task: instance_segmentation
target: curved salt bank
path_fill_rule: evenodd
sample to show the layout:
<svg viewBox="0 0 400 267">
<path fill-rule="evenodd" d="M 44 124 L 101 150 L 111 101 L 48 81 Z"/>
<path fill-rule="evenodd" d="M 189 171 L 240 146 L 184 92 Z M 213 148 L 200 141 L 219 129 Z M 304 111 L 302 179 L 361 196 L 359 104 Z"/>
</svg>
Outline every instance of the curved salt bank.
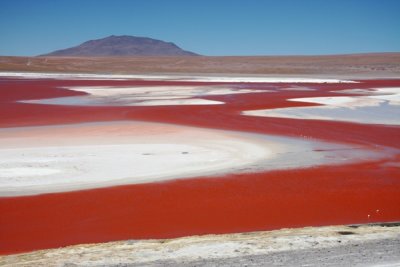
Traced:
<svg viewBox="0 0 400 267">
<path fill-rule="evenodd" d="M 375 124 L 400 125 L 400 88 L 394 87 L 391 88 L 377 88 L 366 90 L 355 89 L 335 91 L 340 93 L 361 94 L 365 94 L 361 96 L 343 96 L 321 97 L 298 98 L 288 99 L 288 101 L 311 103 L 320 104 L 320 106 L 294 107 L 245 111 L 241 113 L 244 115 L 298 119 L 323 120 L 331 120 L 358 123 Z"/>
<path fill-rule="evenodd" d="M 268 90 L 245 89 L 220 86 L 142 86 L 126 87 L 104 86 L 75 86 L 73 87 L 63 87 L 67 89 L 88 94 L 87 95 L 79 96 L 62 97 L 36 100 L 26 100 L 20 102 L 35 104 L 66 105 L 105 106 L 103 105 L 122 106 L 146 106 L 189 105 L 217 105 L 224 104 L 224 102 L 206 99 L 200 97 L 219 95 L 243 94 L 252 93 L 261 93 L 268 92 Z"/>
<path fill-rule="evenodd" d="M 367 160 L 378 155 L 359 147 L 310 141 L 301 139 L 223 131 L 165 124 L 125 121 L 127 122 L 92 123 L 58 126 L 26 127 L 0 129 L 0 196 L 32 195 L 41 193 L 60 192 L 119 185 L 145 183 L 182 178 L 219 175 L 230 173 L 255 172 L 267 170 L 305 167 L 322 164 L 332 164 L 345 163 L 355 160 Z"/>
</svg>

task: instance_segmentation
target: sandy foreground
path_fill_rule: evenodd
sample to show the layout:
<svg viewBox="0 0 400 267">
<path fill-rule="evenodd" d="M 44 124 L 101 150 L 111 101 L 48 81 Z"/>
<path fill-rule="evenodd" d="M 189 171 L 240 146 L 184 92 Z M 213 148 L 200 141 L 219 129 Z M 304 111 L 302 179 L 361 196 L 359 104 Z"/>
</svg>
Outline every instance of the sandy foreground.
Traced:
<svg viewBox="0 0 400 267">
<path fill-rule="evenodd" d="M 78 245 L 57 249 L 44 250 L 28 253 L 0 257 L 0 266 L 400 266 L 400 224 L 392 224 L 387 224 L 319 227 L 311 227 L 299 229 L 284 229 L 275 231 L 234 234 L 196 236 L 175 239 L 153 240 L 130 240 L 97 244 Z"/>
<path fill-rule="evenodd" d="M 258 172 L 268 170 L 293 168 L 367 160 L 387 156 L 388 151 L 382 150 L 371 151 L 359 146 L 353 146 L 266 135 L 260 135 L 157 123 L 123 121 L 121 122 L 73 124 L 60 126 L 21 127 L 0 129 L 0 151 L 2 155 L 0 162 L 0 196 L 34 195 L 40 193 L 61 192 L 118 185 L 144 183 L 182 178 L 186 178 L 244 172 Z"/>
</svg>

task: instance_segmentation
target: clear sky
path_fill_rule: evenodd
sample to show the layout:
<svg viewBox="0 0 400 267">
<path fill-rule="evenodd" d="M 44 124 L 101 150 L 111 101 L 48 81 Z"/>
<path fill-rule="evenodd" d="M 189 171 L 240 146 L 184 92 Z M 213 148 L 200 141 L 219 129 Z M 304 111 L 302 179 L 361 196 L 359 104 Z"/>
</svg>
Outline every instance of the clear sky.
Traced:
<svg viewBox="0 0 400 267">
<path fill-rule="evenodd" d="M 294 54 L 326 54 L 376 52 L 400 52 L 400 0 L 212 0 L 35 0 L 0 0 L 0 55 L 16 55 L 31 56 L 77 45 L 87 40 L 101 38 L 111 35 L 127 35 L 144 36 L 173 42 L 185 49 L 205 55 L 271 55 Z"/>
</svg>

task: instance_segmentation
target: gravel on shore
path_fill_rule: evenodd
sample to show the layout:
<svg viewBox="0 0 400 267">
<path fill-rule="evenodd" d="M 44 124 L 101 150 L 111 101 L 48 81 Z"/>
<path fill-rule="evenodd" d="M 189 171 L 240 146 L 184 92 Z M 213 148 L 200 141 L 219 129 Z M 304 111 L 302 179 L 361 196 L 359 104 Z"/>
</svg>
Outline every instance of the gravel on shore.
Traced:
<svg viewBox="0 0 400 267">
<path fill-rule="evenodd" d="M 86 244 L 0 257 L 0 266 L 400 266 L 400 223 L 387 223 L 381 224 L 316 227 L 259 232 L 215 235 L 194 236 L 174 239 L 154 240 L 130 240 L 96 244 Z"/>
</svg>

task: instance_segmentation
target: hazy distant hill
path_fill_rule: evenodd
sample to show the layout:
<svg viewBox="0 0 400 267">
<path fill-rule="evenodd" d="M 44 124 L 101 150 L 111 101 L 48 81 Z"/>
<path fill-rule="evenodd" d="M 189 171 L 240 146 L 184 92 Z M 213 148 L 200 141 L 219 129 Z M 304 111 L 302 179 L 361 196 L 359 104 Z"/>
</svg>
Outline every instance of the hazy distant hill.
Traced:
<svg viewBox="0 0 400 267">
<path fill-rule="evenodd" d="M 77 46 L 52 52 L 40 56 L 116 56 L 194 56 L 199 55 L 192 52 L 183 50 L 173 43 L 144 37 L 126 36 L 114 36 L 114 35 L 102 39 L 92 40 L 83 43 Z"/>
</svg>

